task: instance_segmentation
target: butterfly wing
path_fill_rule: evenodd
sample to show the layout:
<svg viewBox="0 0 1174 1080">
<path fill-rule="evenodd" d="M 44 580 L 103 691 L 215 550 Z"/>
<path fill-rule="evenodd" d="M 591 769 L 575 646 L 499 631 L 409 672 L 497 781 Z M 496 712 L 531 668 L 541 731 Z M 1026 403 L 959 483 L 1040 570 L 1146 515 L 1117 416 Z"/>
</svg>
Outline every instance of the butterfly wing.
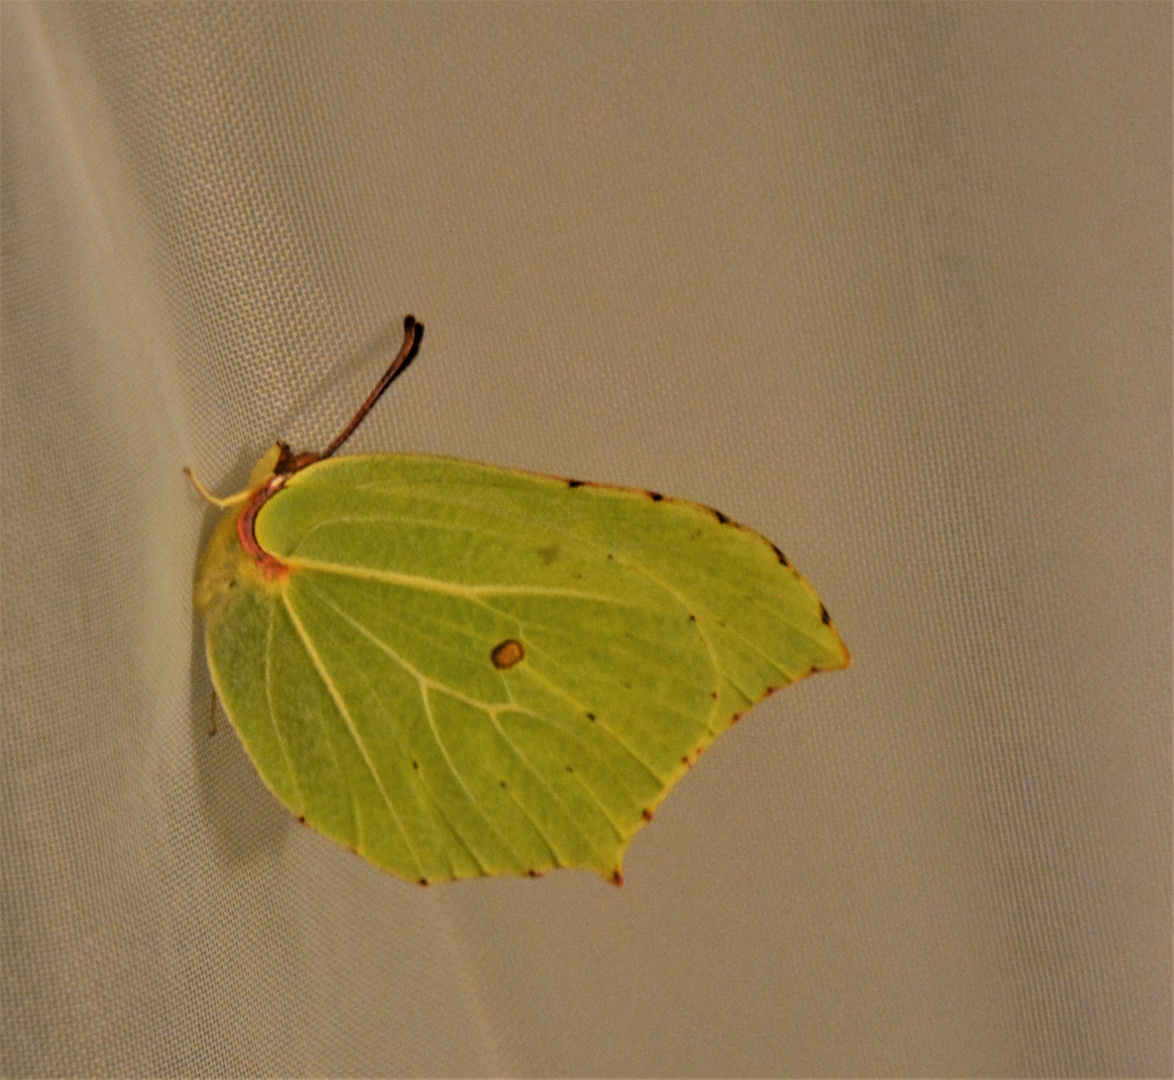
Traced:
<svg viewBox="0 0 1174 1080">
<path fill-rule="evenodd" d="M 428 455 L 333 458 L 299 471 L 256 517 L 257 541 L 290 569 L 280 581 L 266 581 L 244 564 L 233 532 L 223 528 L 220 579 L 235 579 L 208 608 L 208 658 L 223 705 L 267 784 L 300 819 L 374 863 L 411 881 L 430 881 L 581 866 L 618 881 L 624 848 L 702 749 L 754 703 L 798 677 L 847 665 L 847 652 L 815 592 L 765 538 L 706 507 L 641 491 L 568 481 Z"/>
</svg>

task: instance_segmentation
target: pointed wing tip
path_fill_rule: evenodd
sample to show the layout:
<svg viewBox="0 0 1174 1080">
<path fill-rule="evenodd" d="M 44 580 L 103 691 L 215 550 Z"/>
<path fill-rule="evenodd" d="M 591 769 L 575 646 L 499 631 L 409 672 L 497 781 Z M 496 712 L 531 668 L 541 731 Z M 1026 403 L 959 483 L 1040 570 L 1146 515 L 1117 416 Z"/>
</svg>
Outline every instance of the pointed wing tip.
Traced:
<svg viewBox="0 0 1174 1080">
<path fill-rule="evenodd" d="M 828 626 L 835 636 L 836 642 L 839 648 L 840 655 L 838 662 L 827 666 L 824 670 L 840 670 L 849 667 L 852 661 L 852 657 L 848 648 L 839 633 L 834 624 L 829 621 Z"/>
<path fill-rule="evenodd" d="M 847 668 L 851 663 L 851 655 L 825 605 L 820 600 L 819 604 L 820 622 L 833 635 L 836 648 L 840 654 L 833 662 L 816 667 L 812 671 L 826 671 Z"/>
</svg>

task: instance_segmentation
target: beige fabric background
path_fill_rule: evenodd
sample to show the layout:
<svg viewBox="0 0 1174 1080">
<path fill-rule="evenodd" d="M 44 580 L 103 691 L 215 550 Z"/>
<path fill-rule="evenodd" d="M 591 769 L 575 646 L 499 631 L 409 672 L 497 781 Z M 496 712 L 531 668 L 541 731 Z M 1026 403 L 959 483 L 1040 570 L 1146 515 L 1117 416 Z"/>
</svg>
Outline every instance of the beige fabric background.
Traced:
<svg viewBox="0 0 1174 1080">
<path fill-rule="evenodd" d="M 1171 1075 L 1171 5 L 74 6 L 3 7 L 2 612 L 0 1071 L 7 1074 Z M 358 436 L 356 448 L 423 450 L 661 490 L 713 504 L 773 537 L 821 590 L 854 654 L 854 667 L 780 693 L 714 747 L 631 846 L 621 891 L 581 872 L 419 890 L 390 879 L 294 824 L 262 787 L 230 730 L 208 737 L 209 685 L 189 601 L 194 561 L 212 520 L 180 475 L 185 462 L 226 492 L 275 436 L 318 447 L 340 426 L 386 360 L 380 333 L 410 310 L 428 325 L 423 354 Z"/>
</svg>

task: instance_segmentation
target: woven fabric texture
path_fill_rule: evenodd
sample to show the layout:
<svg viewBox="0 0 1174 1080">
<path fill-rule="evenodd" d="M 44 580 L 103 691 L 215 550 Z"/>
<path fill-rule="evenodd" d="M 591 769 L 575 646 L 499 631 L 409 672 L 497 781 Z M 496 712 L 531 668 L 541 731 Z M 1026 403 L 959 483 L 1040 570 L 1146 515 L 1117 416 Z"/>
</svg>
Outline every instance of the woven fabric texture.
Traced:
<svg viewBox="0 0 1174 1080">
<path fill-rule="evenodd" d="M 95 5 L 3 4 L 0 693 L 0 1073 L 7 1075 L 1164 1075 L 1171 1074 L 1171 5 L 1121 5 Z M 419 889 L 386 876 L 296 824 L 265 790 L 228 725 L 209 736 L 211 690 L 190 597 L 196 556 L 214 520 L 180 473 L 186 463 L 222 494 L 237 489 L 273 438 L 319 448 L 342 426 L 388 359 L 408 311 L 428 326 L 422 354 L 356 436 L 352 449 L 425 451 L 658 490 L 713 505 L 775 539 L 819 589 L 853 653 L 852 668 L 786 689 L 716 743 L 631 846 L 621 890 L 580 871 Z"/>
</svg>

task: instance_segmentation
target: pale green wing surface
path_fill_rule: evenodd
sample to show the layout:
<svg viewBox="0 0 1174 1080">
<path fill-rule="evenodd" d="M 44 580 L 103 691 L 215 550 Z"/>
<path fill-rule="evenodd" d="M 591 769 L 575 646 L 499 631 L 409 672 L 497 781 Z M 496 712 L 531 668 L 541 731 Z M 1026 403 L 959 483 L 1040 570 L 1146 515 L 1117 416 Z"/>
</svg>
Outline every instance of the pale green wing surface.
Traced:
<svg viewBox="0 0 1174 1080">
<path fill-rule="evenodd" d="M 303 821 L 384 868 L 409 880 L 434 881 L 478 875 L 537 873 L 556 866 L 584 866 L 615 879 L 629 839 L 706 744 L 764 695 L 811 672 L 846 666 L 848 655 L 816 594 L 767 540 L 706 507 L 645 492 L 573 482 L 437 457 L 394 455 L 330 459 L 297 472 L 256 517 L 259 544 L 290 568 L 283 580 L 268 583 L 249 570 L 232 528 L 233 510 L 210 546 L 200 581 L 217 596 L 205 602 L 209 662 L 224 706 L 268 786 Z"/>
</svg>

